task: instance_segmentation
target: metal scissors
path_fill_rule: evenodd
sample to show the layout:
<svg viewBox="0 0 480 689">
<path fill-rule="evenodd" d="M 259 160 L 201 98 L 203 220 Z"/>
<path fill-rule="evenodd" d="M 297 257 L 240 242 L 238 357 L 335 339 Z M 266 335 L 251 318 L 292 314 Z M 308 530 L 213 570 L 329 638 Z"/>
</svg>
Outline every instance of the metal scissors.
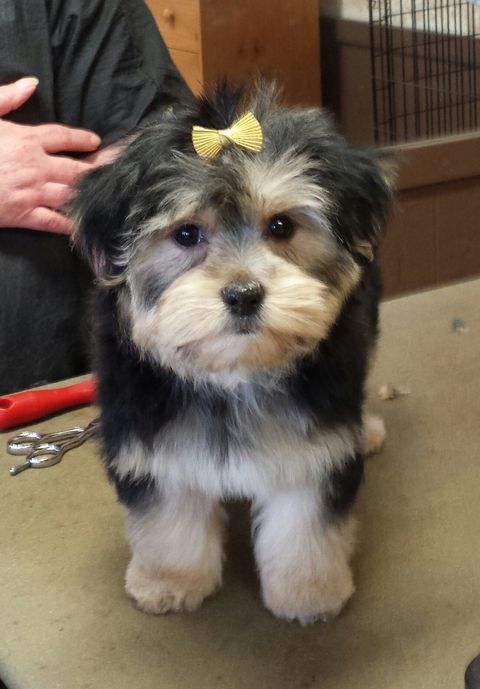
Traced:
<svg viewBox="0 0 480 689">
<path fill-rule="evenodd" d="M 67 451 L 78 447 L 90 438 L 98 434 L 100 423 L 99 419 L 95 419 L 85 427 L 77 427 L 66 430 L 43 434 L 33 431 L 25 431 L 7 441 L 7 453 L 14 455 L 25 455 L 27 459 L 21 464 L 12 466 L 9 471 L 10 475 L 14 476 L 30 468 L 43 468 L 52 466 L 60 462 Z"/>
</svg>

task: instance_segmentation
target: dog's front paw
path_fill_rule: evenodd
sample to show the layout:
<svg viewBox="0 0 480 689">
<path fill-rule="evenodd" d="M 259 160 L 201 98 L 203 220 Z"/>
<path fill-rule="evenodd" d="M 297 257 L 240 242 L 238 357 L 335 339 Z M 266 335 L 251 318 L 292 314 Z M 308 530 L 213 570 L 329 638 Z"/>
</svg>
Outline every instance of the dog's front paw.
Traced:
<svg viewBox="0 0 480 689">
<path fill-rule="evenodd" d="M 193 611 L 199 607 L 205 598 L 214 593 L 221 586 L 221 581 L 210 573 L 191 571 L 177 572 L 145 567 L 132 560 L 127 569 L 125 590 L 141 611 L 153 614 L 162 614 L 170 612 Z"/>
<path fill-rule="evenodd" d="M 271 580 L 262 582 L 263 599 L 266 606 L 275 616 L 289 620 L 296 620 L 303 625 L 310 624 L 320 619 L 324 621 L 339 614 L 341 610 L 354 592 L 353 578 L 349 565 L 325 576 L 319 575 L 312 578 L 302 578 L 301 573 L 297 573 L 277 578 L 272 577 Z"/>
</svg>

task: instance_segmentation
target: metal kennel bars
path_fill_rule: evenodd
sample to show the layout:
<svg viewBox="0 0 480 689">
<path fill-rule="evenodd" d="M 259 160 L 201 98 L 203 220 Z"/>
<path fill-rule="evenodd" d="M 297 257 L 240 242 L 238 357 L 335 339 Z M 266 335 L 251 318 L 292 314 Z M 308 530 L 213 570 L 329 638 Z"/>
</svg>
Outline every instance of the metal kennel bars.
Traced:
<svg viewBox="0 0 480 689">
<path fill-rule="evenodd" d="M 479 124 L 480 84 L 478 73 L 480 62 L 479 32 L 480 28 L 480 6 L 473 2 L 458 2 L 454 0 L 369 0 L 369 18 L 374 130 L 376 143 L 393 144 L 422 139 L 431 139 L 476 130 Z"/>
</svg>

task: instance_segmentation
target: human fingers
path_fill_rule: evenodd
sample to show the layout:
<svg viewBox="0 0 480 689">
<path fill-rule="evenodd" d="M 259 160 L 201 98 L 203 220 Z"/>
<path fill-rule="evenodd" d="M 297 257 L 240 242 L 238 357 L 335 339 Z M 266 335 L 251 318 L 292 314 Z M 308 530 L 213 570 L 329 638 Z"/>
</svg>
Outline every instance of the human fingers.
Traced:
<svg viewBox="0 0 480 689">
<path fill-rule="evenodd" d="M 65 184 L 49 182 L 43 186 L 41 197 L 41 205 L 53 209 L 59 208 L 69 201 L 72 197 L 73 192 L 71 187 Z"/>
<path fill-rule="evenodd" d="M 73 230 L 73 221 L 59 212 L 40 206 L 33 209 L 28 213 L 23 216 L 19 226 L 30 229 L 49 232 L 59 234 L 71 234 Z"/>
<path fill-rule="evenodd" d="M 18 108 L 30 98 L 39 83 L 37 78 L 33 77 L 26 77 L 9 84 L 0 86 L 0 117 L 1 117 Z"/>
<path fill-rule="evenodd" d="M 58 124 L 45 124 L 33 127 L 35 133 L 44 150 L 48 153 L 55 153 L 67 151 L 78 152 L 90 152 L 96 150 L 101 142 L 100 138 L 92 132 L 87 130 L 69 127 Z"/>
<path fill-rule="evenodd" d="M 48 161 L 47 178 L 50 182 L 54 182 L 67 185 L 74 183 L 78 177 L 93 169 L 92 164 L 80 160 L 76 160 L 65 156 L 48 156 Z"/>
</svg>

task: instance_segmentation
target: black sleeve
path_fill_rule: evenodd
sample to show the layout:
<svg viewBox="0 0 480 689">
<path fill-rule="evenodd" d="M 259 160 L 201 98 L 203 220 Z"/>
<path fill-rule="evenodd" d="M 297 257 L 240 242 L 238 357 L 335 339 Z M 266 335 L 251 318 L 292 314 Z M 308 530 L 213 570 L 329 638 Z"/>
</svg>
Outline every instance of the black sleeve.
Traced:
<svg viewBox="0 0 480 689">
<path fill-rule="evenodd" d="M 50 37 L 55 87 L 56 120 L 68 125 L 88 128 L 101 135 L 104 146 L 128 133 L 138 125 L 155 118 L 155 114 L 170 104 L 190 98 L 190 93 L 172 61 L 151 14 L 142 0 L 49 0 Z"/>
</svg>

